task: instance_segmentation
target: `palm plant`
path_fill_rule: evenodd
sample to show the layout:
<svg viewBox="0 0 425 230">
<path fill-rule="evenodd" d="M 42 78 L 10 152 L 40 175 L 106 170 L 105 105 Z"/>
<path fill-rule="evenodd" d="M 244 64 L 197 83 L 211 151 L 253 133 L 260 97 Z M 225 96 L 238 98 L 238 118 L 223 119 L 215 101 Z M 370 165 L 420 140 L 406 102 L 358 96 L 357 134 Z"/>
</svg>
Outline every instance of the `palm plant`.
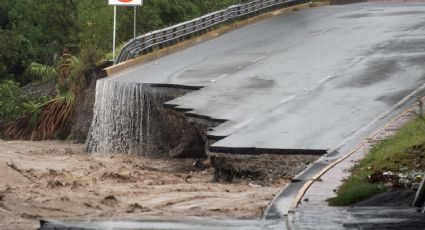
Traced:
<svg viewBox="0 0 425 230">
<path fill-rule="evenodd" d="M 56 96 L 47 102 L 42 104 L 27 104 L 29 112 L 20 117 L 16 120 L 9 123 L 4 130 L 4 134 L 8 137 L 14 139 L 21 139 L 40 140 L 53 139 L 57 131 L 64 129 L 71 117 L 74 109 L 75 93 L 78 88 L 78 82 L 81 78 L 82 72 L 80 63 L 78 59 L 65 50 L 56 68 L 36 63 L 32 63 L 27 70 L 28 73 L 41 79 L 48 80 L 52 80 L 56 82 Z"/>
</svg>

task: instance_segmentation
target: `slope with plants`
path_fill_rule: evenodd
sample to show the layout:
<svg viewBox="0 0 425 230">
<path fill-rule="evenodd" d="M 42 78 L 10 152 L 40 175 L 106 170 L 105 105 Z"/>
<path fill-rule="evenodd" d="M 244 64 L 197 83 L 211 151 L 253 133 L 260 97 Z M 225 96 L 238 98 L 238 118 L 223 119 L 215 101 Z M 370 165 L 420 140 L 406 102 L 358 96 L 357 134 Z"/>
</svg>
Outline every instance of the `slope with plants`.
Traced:
<svg viewBox="0 0 425 230">
<path fill-rule="evenodd" d="M 100 76 L 95 72 L 101 68 L 110 57 L 112 34 L 112 7 L 107 5 L 107 1 L 89 0 L 84 1 L 66 0 L 50 1 L 40 0 L 2 0 L 0 4 L 0 128 L 7 126 L 6 132 L 1 132 L 10 138 L 38 139 L 49 139 L 57 137 L 58 131 L 65 129 L 59 137 L 69 132 L 69 121 L 73 114 L 75 104 L 81 104 L 79 94 Z M 137 33 L 141 34 L 194 18 L 212 11 L 243 2 L 248 0 L 207 0 L 203 1 L 191 0 L 147 0 L 142 7 L 138 7 Z M 118 7 L 117 42 L 122 44 L 133 36 L 133 9 L 129 7 Z M 20 88 L 33 82 L 50 82 L 56 84 L 57 94 L 52 98 L 37 96 L 31 96 Z M 70 66 L 78 62 L 78 70 Z M 62 55 L 62 50 L 67 50 L 66 54 Z"/>
<path fill-rule="evenodd" d="M 375 195 L 386 191 L 395 190 L 404 190 L 409 189 L 410 185 L 406 188 L 404 181 L 411 181 L 418 180 L 419 183 L 425 170 L 425 117 L 421 114 L 417 119 L 405 125 L 393 136 L 382 141 L 374 146 L 367 155 L 352 168 L 351 174 L 337 190 L 337 196 L 328 200 L 330 205 L 350 205 L 367 199 Z"/>
</svg>

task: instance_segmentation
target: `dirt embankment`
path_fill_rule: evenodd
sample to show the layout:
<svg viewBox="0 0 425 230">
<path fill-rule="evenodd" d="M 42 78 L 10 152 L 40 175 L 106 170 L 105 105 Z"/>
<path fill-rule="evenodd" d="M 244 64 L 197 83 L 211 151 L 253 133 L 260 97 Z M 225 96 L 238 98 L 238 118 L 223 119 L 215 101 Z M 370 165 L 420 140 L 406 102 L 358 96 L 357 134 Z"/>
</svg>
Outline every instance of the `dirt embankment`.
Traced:
<svg viewBox="0 0 425 230">
<path fill-rule="evenodd" d="M 151 159 L 138 156 L 124 155 L 97 156 L 84 153 L 82 145 L 54 141 L 44 142 L 28 142 L 20 141 L 6 142 L 0 140 L 0 229 L 29 229 L 38 227 L 38 219 L 43 218 L 88 219 L 92 218 L 135 219 L 148 216 L 161 216 L 173 218 L 192 216 L 205 216 L 219 218 L 259 218 L 271 199 L 285 183 L 285 179 L 278 179 L 263 187 L 252 181 L 244 180 L 235 181 L 231 184 L 212 182 L 213 169 L 198 170 L 193 166 L 194 160 L 184 159 Z"/>
</svg>

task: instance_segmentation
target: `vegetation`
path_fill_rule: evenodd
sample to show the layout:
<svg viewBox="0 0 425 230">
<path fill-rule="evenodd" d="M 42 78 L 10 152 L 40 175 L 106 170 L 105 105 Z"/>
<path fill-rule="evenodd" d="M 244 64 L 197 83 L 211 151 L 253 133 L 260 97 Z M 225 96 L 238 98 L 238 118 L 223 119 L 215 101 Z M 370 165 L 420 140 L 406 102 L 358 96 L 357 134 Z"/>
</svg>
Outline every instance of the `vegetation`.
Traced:
<svg viewBox="0 0 425 230">
<path fill-rule="evenodd" d="M 111 49 L 112 33 L 112 7 L 107 5 L 107 1 L 89 0 L 82 1 L 68 0 L 1 0 L 0 5 L 0 123 L 16 120 L 8 125 L 8 134 L 16 138 L 30 137 L 34 139 L 52 138 L 54 132 L 63 127 L 71 115 L 75 96 L 84 85 L 92 70 L 103 60 L 107 59 Z M 212 11 L 243 2 L 248 0 L 153 0 L 145 2 L 144 7 L 138 7 L 137 33 L 141 34 L 194 18 Z M 117 44 L 123 43 L 133 37 L 133 9 L 129 7 L 118 7 L 117 28 Z M 29 97 L 19 88 L 31 82 L 49 81 L 57 83 L 57 94 L 54 99 Z M 71 65 L 78 64 L 78 68 L 72 67 L 63 68 L 64 61 Z M 43 117 L 60 120 L 43 123 Z M 60 58 L 62 50 L 68 50 L 64 56 Z M 41 134 L 33 130 L 40 130 Z"/>
<path fill-rule="evenodd" d="M 35 62 L 54 66 L 55 57 L 66 47 L 74 56 L 93 56 L 97 59 L 101 59 L 111 50 L 112 30 L 112 7 L 107 5 L 107 1 L 89 0 L 82 1 L 68 0 L 1 0 L 0 7 L 0 79 L 8 79 L 15 80 L 22 84 L 26 84 L 33 79 L 26 79 L 23 74 L 30 63 Z M 194 0 L 155 0 L 146 1 L 144 7 L 138 7 L 138 34 L 144 33 L 190 19 L 224 7 L 246 1 L 247 0 L 206 0 L 202 1 Z M 118 43 L 123 43 L 133 36 L 133 11 L 131 7 L 118 7 L 117 27 Z"/>
<path fill-rule="evenodd" d="M 33 75 L 49 76 L 56 81 L 56 97 L 42 104 L 33 104 L 30 111 L 14 121 L 6 124 L 5 135 L 14 139 L 22 139 L 41 140 L 54 138 L 58 131 L 64 131 L 74 109 L 75 97 L 75 93 L 78 89 L 78 82 L 82 75 L 80 72 L 81 71 L 81 67 L 77 58 L 64 51 L 59 64 L 58 67 L 54 68 L 36 63 L 32 63 L 28 71 Z"/>
<path fill-rule="evenodd" d="M 19 86 L 19 84 L 11 80 L 4 80 L 0 85 L 0 124 L 13 119 L 27 112 L 31 111 L 33 106 L 39 104 L 46 102 L 50 98 L 46 97 L 35 97 L 27 95 Z"/>
<path fill-rule="evenodd" d="M 408 172 L 414 170 L 423 170 L 425 167 L 425 120 L 423 116 L 419 116 L 416 120 L 406 125 L 399 130 L 397 134 L 375 145 L 365 157 L 353 167 L 351 176 L 347 178 L 337 192 L 337 196 L 328 200 L 330 205 L 350 205 L 366 199 L 376 194 L 383 192 L 387 190 L 383 183 L 371 183 L 368 177 L 375 172 L 379 171 L 382 172 L 388 171 L 395 172 Z"/>
</svg>

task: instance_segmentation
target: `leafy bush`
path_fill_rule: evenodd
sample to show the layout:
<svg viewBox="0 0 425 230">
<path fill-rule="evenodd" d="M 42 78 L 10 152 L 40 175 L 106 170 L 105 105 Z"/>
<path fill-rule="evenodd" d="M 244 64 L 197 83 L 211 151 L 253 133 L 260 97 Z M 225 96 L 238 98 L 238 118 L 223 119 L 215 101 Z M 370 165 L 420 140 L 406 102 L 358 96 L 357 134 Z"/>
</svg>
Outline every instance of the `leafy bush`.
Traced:
<svg viewBox="0 0 425 230">
<path fill-rule="evenodd" d="M 0 123 L 4 123 L 11 120 L 15 119 L 20 116 L 24 113 L 32 110 L 35 106 L 35 105 L 43 103 L 49 99 L 46 97 L 33 97 L 28 95 L 24 92 L 22 90 L 19 86 L 19 84 L 11 80 L 6 80 L 0 83 Z"/>
</svg>

